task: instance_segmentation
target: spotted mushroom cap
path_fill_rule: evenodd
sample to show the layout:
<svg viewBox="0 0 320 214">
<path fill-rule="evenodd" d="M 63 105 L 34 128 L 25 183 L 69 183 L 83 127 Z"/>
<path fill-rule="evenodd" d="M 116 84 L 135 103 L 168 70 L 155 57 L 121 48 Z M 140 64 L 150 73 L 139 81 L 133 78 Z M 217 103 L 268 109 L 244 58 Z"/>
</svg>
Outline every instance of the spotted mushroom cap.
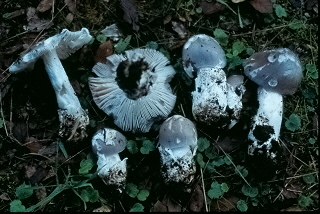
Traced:
<svg viewBox="0 0 320 214">
<path fill-rule="evenodd" d="M 166 118 L 171 113 L 176 101 L 176 97 L 173 93 L 169 84 L 176 71 L 169 64 L 169 60 L 161 53 L 152 49 L 137 49 L 126 51 L 123 55 L 115 54 L 108 57 L 106 64 L 98 63 L 94 66 L 92 70 L 98 77 L 93 77 L 89 78 L 89 84 L 93 99 L 99 108 L 103 110 L 107 114 L 113 117 L 114 123 L 124 131 L 141 132 L 148 132 L 154 122 Z M 121 71 L 123 77 L 128 77 L 131 68 L 126 66 L 134 63 L 141 64 L 141 69 L 145 69 L 134 84 L 138 84 L 140 88 L 135 89 L 134 93 L 130 94 L 122 88 L 120 84 L 117 80 L 120 79 Z M 119 72 L 120 66 L 124 66 L 124 69 Z"/>
<path fill-rule="evenodd" d="M 198 34 L 200 35 L 195 35 L 190 38 L 185 44 L 183 48 L 182 54 L 182 58 L 185 72 L 192 78 L 194 74 L 198 72 L 200 68 L 221 68 L 225 67 L 226 63 L 226 59 L 225 54 L 223 50 L 217 41 L 213 38 L 204 34 Z"/>
<path fill-rule="evenodd" d="M 193 122 L 186 118 L 180 115 L 175 115 L 171 117 L 164 121 L 160 128 L 159 135 L 159 143 L 162 147 L 170 149 L 175 149 L 183 147 L 190 146 L 193 150 L 197 145 L 197 131 L 195 126 Z"/>
<path fill-rule="evenodd" d="M 61 33 L 51 37 L 45 40 L 38 43 L 32 47 L 30 51 L 25 54 L 19 59 L 12 64 L 9 68 L 9 72 L 16 73 L 25 70 L 29 69 L 33 69 L 35 62 L 45 54 L 55 50 L 57 54 L 60 59 L 64 59 L 82 47 L 83 45 L 88 43 L 92 38 L 87 28 L 82 28 L 81 31 L 72 32 L 64 28 Z"/>
<path fill-rule="evenodd" d="M 108 128 L 104 128 L 97 131 L 94 135 L 92 139 L 92 148 L 94 153 L 98 155 L 110 156 L 121 152 L 125 149 L 127 140 L 125 136 L 118 131 L 113 129 Z"/>
<path fill-rule="evenodd" d="M 299 59 L 297 55 L 290 50 L 286 48 L 278 48 L 280 49 L 267 50 L 260 52 L 255 53 L 243 62 L 245 76 L 246 75 L 250 79 L 259 85 L 267 90 L 276 92 L 282 95 L 291 95 L 295 93 L 303 77 L 301 64 Z"/>
</svg>

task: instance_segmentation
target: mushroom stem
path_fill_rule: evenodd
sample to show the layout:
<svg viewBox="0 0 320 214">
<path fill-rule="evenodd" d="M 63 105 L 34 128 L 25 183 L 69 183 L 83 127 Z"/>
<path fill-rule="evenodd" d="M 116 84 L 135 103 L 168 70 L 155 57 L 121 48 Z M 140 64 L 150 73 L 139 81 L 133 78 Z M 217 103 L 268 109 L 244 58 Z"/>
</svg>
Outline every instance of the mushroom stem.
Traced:
<svg viewBox="0 0 320 214">
<path fill-rule="evenodd" d="M 250 141 L 250 144 L 248 148 L 248 155 L 254 155 L 256 154 L 261 155 L 265 155 L 269 158 L 274 159 L 279 151 L 280 145 L 278 141 L 281 126 L 283 109 L 283 96 L 276 92 L 268 91 L 262 87 L 258 87 L 258 97 L 259 107 L 257 113 L 253 119 L 253 125 L 249 133 L 248 137 Z"/>
<path fill-rule="evenodd" d="M 217 121 L 222 119 L 228 117 L 227 112 L 225 111 L 228 104 L 227 95 L 227 91 L 226 76 L 224 71 L 220 68 L 201 68 L 195 81 L 195 91 L 191 93 L 193 97 L 192 110 L 193 114 L 196 120 L 205 122 L 210 124 L 213 121 Z"/>
<path fill-rule="evenodd" d="M 67 134 L 70 140 L 74 134 L 77 129 L 84 130 L 89 123 L 89 119 L 86 111 L 82 108 L 73 88 L 69 81 L 68 77 L 57 54 L 56 50 L 52 50 L 51 52 L 45 53 L 42 57 L 48 75 L 55 92 L 58 105 L 59 109 L 58 110 L 60 125 L 59 135 L 64 136 Z M 71 133 L 65 133 L 70 131 Z M 83 132 L 81 135 L 85 134 Z"/>
<path fill-rule="evenodd" d="M 128 158 L 121 160 L 119 154 L 115 154 L 110 156 L 107 156 L 102 154 L 98 154 L 98 159 L 97 163 L 98 167 L 97 172 L 98 170 L 98 175 L 102 178 L 103 182 L 108 185 L 115 185 L 121 187 L 122 184 L 125 183 L 126 179 L 126 174 L 125 176 L 126 171 L 127 163 L 126 164 Z M 121 188 L 119 188 L 119 189 L 121 193 Z"/>
</svg>

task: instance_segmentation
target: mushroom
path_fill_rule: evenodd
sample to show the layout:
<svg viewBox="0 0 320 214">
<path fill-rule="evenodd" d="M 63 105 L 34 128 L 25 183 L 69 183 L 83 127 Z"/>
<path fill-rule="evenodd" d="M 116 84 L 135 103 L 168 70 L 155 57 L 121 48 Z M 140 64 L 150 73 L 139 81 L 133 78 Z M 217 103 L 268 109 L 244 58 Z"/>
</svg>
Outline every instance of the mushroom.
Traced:
<svg viewBox="0 0 320 214">
<path fill-rule="evenodd" d="M 98 77 L 93 77 L 89 78 L 89 84 L 93 99 L 99 108 L 114 118 L 114 123 L 124 131 L 141 132 L 148 132 L 154 122 L 164 119 L 171 113 L 176 101 L 176 97 L 172 92 L 169 83 L 175 73 L 175 71 L 172 66 L 168 65 L 169 61 L 162 53 L 152 49 L 136 49 L 127 51 L 122 55 L 115 54 L 108 57 L 106 64 L 98 63 L 94 66 L 92 70 Z"/>
<path fill-rule="evenodd" d="M 102 179 L 105 184 L 110 185 L 116 186 L 120 192 L 121 192 L 124 187 L 126 181 L 127 171 L 126 165 L 127 157 L 121 160 L 119 154 L 121 152 L 125 149 L 127 140 L 125 136 L 119 132 L 113 129 L 108 128 L 104 128 L 97 131 L 94 135 L 92 139 L 92 147 L 94 154 L 96 154 L 98 158 L 97 165 L 98 176 Z"/>
<path fill-rule="evenodd" d="M 209 124 L 215 123 L 219 124 L 223 127 L 231 123 L 234 125 L 234 122 L 239 119 L 242 106 L 241 98 L 245 90 L 244 86 L 240 86 L 241 90 L 237 87 L 232 87 L 227 81 L 226 75 L 223 69 L 226 64 L 226 59 L 225 54 L 218 42 L 211 37 L 203 34 L 199 34 L 191 37 L 184 45 L 182 53 L 182 57 L 184 69 L 191 78 L 195 78 L 195 91 L 192 92 L 193 103 L 192 104 L 192 110 L 194 118 L 199 121 Z M 236 93 L 237 89 L 240 93 Z"/>
<path fill-rule="evenodd" d="M 291 95 L 295 93 L 303 77 L 300 61 L 297 55 L 287 48 L 278 48 L 280 49 L 266 50 L 261 52 L 255 53 L 243 62 L 245 75 L 259 86 L 257 90 L 259 106 L 256 114 L 253 118 L 253 123 L 248 137 L 250 142 L 248 149 L 248 154 L 252 156 L 255 155 L 259 155 L 268 159 L 273 160 L 280 151 L 280 145 L 278 141 L 281 126 L 283 109 L 283 95 Z"/>
<path fill-rule="evenodd" d="M 85 127 L 89 124 L 89 119 L 86 111 L 82 108 L 74 90 L 71 85 L 64 69 L 61 63 L 60 59 L 64 59 L 79 49 L 91 40 L 91 36 L 86 28 L 82 28 L 81 31 L 74 32 L 64 29 L 61 33 L 40 42 L 30 49 L 31 50 L 16 61 L 8 68 L 11 73 L 17 73 L 24 70 L 32 70 L 36 61 L 40 58 L 43 59 L 46 70 L 55 92 L 59 109 L 58 112 L 60 124 L 59 135 L 62 137 L 68 137 L 68 140 L 76 141 L 77 140 L 86 137 Z"/>
<path fill-rule="evenodd" d="M 161 160 L 161 172 L 164 179 L 165 183 L 179 183 L 188 184 L 192 182 L 196 169 L 194 158 L 197 148 L 197 131 L 195 126 L 192 121 L 182 116 L 178 115 L 174 115 L 164 121 L 160 128 L 159 135 L 159 149 Z"/>
</svg>

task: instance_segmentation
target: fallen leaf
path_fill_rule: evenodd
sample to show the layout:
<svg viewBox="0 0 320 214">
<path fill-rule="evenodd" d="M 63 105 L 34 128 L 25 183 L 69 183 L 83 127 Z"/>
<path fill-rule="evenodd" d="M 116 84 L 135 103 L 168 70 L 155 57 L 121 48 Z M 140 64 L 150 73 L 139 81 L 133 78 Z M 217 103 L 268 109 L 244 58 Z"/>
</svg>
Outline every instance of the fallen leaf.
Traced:
<svg viewBox="0 0 320 214">
<path fill-rule="evenodd" d="M 25 166 L 25 176 L 29 179 L 36 171 L 36 167 L 32 165 L 30 166 Z"/>
<path fill-rule="evenodd" d="M 105 205 L 102 206 L 93 210 L 93 212 L 111 212 L 112 210 L 109 206 Z"/>
<path fill-rule="evenodd" d="M 2 193 L 0 196 L 0 199 L 3 200 L 7 201 L 10 200 L 9 197 L 10 196 L 6 193 Z"/>
<path fill-rule="evenodd" d="M 290 181 L 289 182 L 286 186 L 282 188 L 282 192 L 281 194 L 287 199 L 297 198 L 302 191 L 303 190 L 303 186 L 299 180 L 298 179 L 294 179 Z"/>
<path fill-rule="evenodd" d="M 272 13 L 273 11 L 273 5 L 271 1 L 272 0 L 249 0 L 249 2 L 255 9 L 261 13 Z"/>
<path fill-rule="evenodd" d="M 73 13 L 68 13 L 66 17 L 65 16 L 65 21 L 69 24 L 73 21 L 74 17 Z"/>
<path fill-rule="evenodd" d="M 212 2 L 209 2 L 205 0 L 200 0 L 199 2 L 199 6 L 200 6 L 204 14 L 208 15 L 211 14 L 219 12 L 224 10 L 225 9 L 225 5 L 222 4 L 216 1 L 217 0 L 212 0 Z"/>
<path fill-rule="evenodd" d="M 319 131 L 318 122 L 318 117 L 317 113 L 314 113 L 313 117 L 312 118 L 313 129 L 315 133 L 315 136 L 318 136 L 318 129 Z"/>
<path fill-rule="evenodd" d="M 234 196 L 229 196 L 220 199 L 214 200 L 211 203 L 211 210 L 213 211 L 220 211 L 225 212 L 234 210 L 236 207 L 237 202 L 239 199 L 238 197 Z"/>
<path fill-rule="evenodd" d="M 15 121 L 12 131 L 13 135 L 19 142 L 24 143 L 28 135 L 28 129 L 26 123 L 27 122 L 21 121 L 17 121 L 16 123 Z"/>
<path fill-rule="evenodd" d="M 76 9 L 77 5 L 77 0 L 64 0 L 64 1 L 68 8 L 70 12 L 73 12 L 71 13 L 76 14 L 77 12 L 77 7 Z"/>
<path fill-rule="evenodd" d="M 26 176 L 29 180 L 32 185 L 38 183 L 46 177 L 49 171 L 45 168 L 39 165 L 35 165 L 37 166 L 27 166 L 25 167 L 26 173 L 25 171 Z"/>
<path fill-rule="evenodd" d="M 171 21 L 172 17 L 170 14 L 168 15 L 163 19 L 163 23 L 164 25 L 169 23 Z"/>
<path fill-rule="evenodd" d="M 134 0 L 120 0 L 120 5 L 124 13 L 124 15 L 123 17 L 126 22 L 133 25 L 132 26 L 133 30 L 137 31 L 139 30 L 139 26 L 138 24 L 139 20 L 138 19 L 138 15 L 136 10 L 136 6 L 135 5 Z"/>
<path fill-rule="evenodd" d="M 238 148 L 243 144 L 243 142 L 238 140 L 233 139 L 227 136 L 226 137 L 222 139 L 223 140 L 217 142 L 217 143 L 220 147 L 216 148 L 218 149 L 228 153 L 233 151 Z"/>
<path fill-rule="evenodd" d="M 52 8 L 53 2 L 55 0 L 42 0 L 37 7 L 37 10 L 40 12 L 44 12 Z"/>
<path fill-rule="evenodd" d="M 21 9 L 19 10 L 14 11 L 10 13 L 9 13 L 8 17 L 5 18 L 7 19 L 12 19 L 24 14 L 25 14 L 25 9 Z"/>
<path fill-rule="evenodd" d="M 170 196 L 165 196 L 163 200 L 162 199 L 162 203 L 167 207 L 168 212 L 180 212 L 182 211 L 182 207 L 174 201 L 172 200 Z"/>
<path fill-rule="evenodd" d="M 154 205 L 152 209 L 151 208 L 151 212 L 168 212 L 167 207 L 167 206 L 162 203 L 162 202 L 158 200 Z"/>
<path fill-rule="evenodd" d="M 33 137 L 30 137 L 26 139 L 26 143 L 23 145 L 26 146 L 28 148 L 31 153 L 37 153 L 42 155 L 51 156 L 55 154 L 56 152 L 56 142 L 52 142 L 52 140 L 42 139 L 44 140 L 39 140 Z"/>
<path fill-rule="evenodd" d="M 172 24 L 172 29 L 178 34 L 180 38 L 184 39 L 188 34 L 187 30 L 186 29 L 182 23 L 180 22 L 173 21 L 171 22 Z"/>
<path fill-rule="evenodd" d="M 96 52 L 95 59 L 96 64 L 97 62 L 106 63 L 107 59 L 106 58 L 114 53 L 114 50 L 112 42 L 109 40 L 100 45 Z"/>
<path fill-rule="evenodd" d="M 193 212 L 200 212 L 202 209 L 204 205 L 204 197 L 203 192 L 200 186 L 198 184 L 195 188 L 193 193 L 192 193 L 190 202 L 189 207 Z"/>
<path fill-rule="evenodd" d="M 47 195 L 47 192 L 45 187 L 41 187 L 43 188 L 37 189 L 35 191 L 36 196 L 39 201 L 43 200 Z"/>
<path fill-rule="evenodd" d="M 281 210 L 282 211 L 296 212 L 303 211 L 299 206 L 293 206 L 289 207 L 285 209 Z"/>
<path fill-rule="evenodd" d="M 46 29 L 50 28 L 53 24 L 50 20 L 42 19 L 39 18 L 37 14 L 36 8 L 31 7 L 27 8 L 27 17 L 28 25 L 23 27 L 25 28 L 23 29 L 35 32 L 39 32 L 45 29 Z"/>
<path fill-rule="evenodd" d="M 239 3 L 244 1 L 246 0 L 232 0 L 233 3 Z"/>
</svg>

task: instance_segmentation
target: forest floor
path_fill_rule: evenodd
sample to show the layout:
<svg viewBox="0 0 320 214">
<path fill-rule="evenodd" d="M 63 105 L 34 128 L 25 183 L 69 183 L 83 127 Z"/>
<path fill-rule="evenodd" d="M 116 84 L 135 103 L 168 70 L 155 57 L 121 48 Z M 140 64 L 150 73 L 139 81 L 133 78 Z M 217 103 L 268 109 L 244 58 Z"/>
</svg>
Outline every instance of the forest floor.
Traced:
<svg viewBox="0 0 320 214">
<path fill-rule="evenodd" d="M 319 209 L 318 129 L 318 0 L 136 0 L 134 5 L 132 0 L 36 0 L 0 0 L 0 211 L 86 212 L 97 211 L 160 211 L 164 212 L 181 211 L 312 211 Z M 284 97 L 283 117 L 279 141 L 283 150 L 277 169 L 260 162 L 252 162 L 247 154 L 249 131 L 253 115 L 257 108 L 256 84 L 245 77 L 246 92 L 243 98 L 243 109 L 240 121 L 230 130 L 200 123 L 194 120 L 192 113 L 192 100 L 193 82 L 184 72 L 181 60 L 183 46 L 190 37 L 197 34 L 207 34 L 219 42 L 227 56 L 226 75 L 243 74 L 242 62 L 254 52 L 277 48 L 288 48 L 297 54 L 302 64 L 304 77 L 295 95 Z M 178 186 L 169 186 L 164 183 L 160 173 L 160 156 L 157 148 L 158 128 L 153 129 L 147 133 L 136 134 L 124 132 L 113 123 L 113 119 L 100 110 L 94 102 L 88 84 L 88 77 L 93 76 L 92 67 L 98 62 L 104 61 L 106 56 L 137 48 L 153 48 L 163 53 L 177 72 L 170 84 L 177 97 L 176 105 L 170 115 L 180 114 L 196 123 L 199 139 L 196 157 L 197 173 L 187 192 Z M 58 135 L 59 124 L 57 99 L 42 62 L 38 60 L 30 71 L 11 74 L 7 69 L 21 54 L 40 41 L 60 33 L 64 29 L 76 31 L 87 28 L 94 39 L 62 62 L 70 81 L 83 108 L 88 110 L 90 121 L 86 131 L 89 136 L 76 142 L 70 142 Z M 106 126 L 122 132 L 135 148 L 128 147 L 119 156 L 128 158 L 128 174 L 126 188 L 121 193 L 105 185 L 96 173 L 96 157 L 92 154 L 91 138 L 97 130 Z M 112 24 L 116 24 L 121 32 L 118 42 L 100 32 Z"/>
</svg>

